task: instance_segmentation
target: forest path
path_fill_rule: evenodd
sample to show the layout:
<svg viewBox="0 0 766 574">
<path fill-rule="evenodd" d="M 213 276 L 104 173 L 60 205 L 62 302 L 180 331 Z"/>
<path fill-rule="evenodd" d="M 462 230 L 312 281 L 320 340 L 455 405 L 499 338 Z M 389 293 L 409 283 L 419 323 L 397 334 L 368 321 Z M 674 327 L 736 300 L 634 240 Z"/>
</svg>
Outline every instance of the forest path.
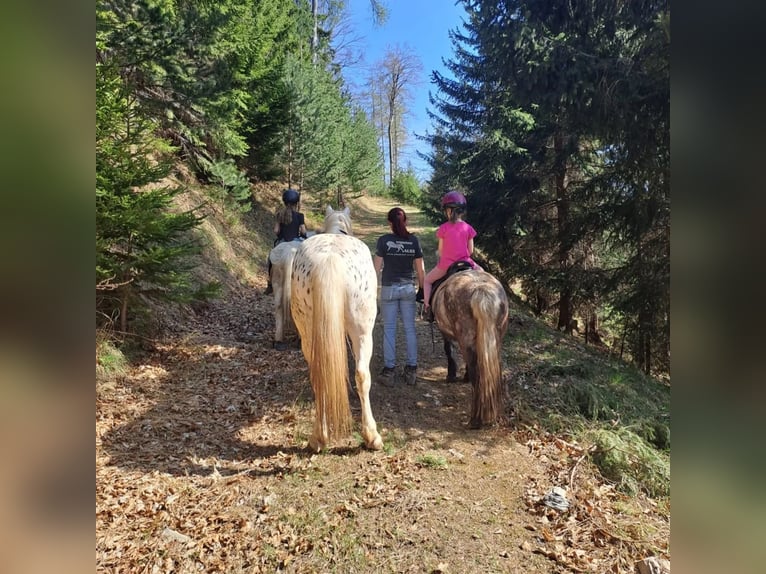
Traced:
<svg viewBox="0 0 766 574">
<path fill-rule="evenodd" d="M 97 563 L 99 571 L 312 572 L 552 572 L 557 566 L 533 549 L 539 519 L 528 512 L 529 489 L 547 489 L 552 479 L 536 440 L 525 445 L 526 431 L 511 428 L 507 422 L 486 430 L 469 430 L 470 384 L 445 384 L 446 361 L 438 331 L 419 319 L 419 377 L 416 386 L 372 387 L 370 402 L 386 447 L 380 452 L 365 451 L 357 434 L 317 456 L 305 450 L 313 418 L 313 405 L 306 364 L 297 345 L 282 353 L 273 349 L 272 299 L 257 286 L 215 301 L 158 344 L 120 380 L 99 387 L 97 397 Z M 356 234 L 370 246 L 385 230 L 390 201 L 371 197 L 351 207 Z M 423 236 L 427 266 L 433 265 L 433 227 L 421 221 L 421 214 L 409 210 L 412 231 Z M 373 373 L 380 369 L 381 325 L 376 325 Z M 358 426 L 358 399 L 351 403 Z M 402 355 L 405 347 L 400 339 L 397 350 Z"/>
</svg>

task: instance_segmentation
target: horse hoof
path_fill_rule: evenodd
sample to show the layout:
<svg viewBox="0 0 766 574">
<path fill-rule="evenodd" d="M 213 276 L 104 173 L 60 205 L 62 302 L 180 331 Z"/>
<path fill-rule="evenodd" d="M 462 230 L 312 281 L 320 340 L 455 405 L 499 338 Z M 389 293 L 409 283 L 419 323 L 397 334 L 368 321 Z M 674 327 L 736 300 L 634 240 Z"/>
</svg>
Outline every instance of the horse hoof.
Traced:
<svg viewBox="0 0 766 574">
<path fill-rule="evenodd" d="M 315 453 L 319 453 L 322 451 L 324 444 L 316 440 L 313 437 L 309 439 L 309 449 Z"/>
<path fill-rule="evenodd" d="M 375 437 L 375 438 L 371 443 L 367 443 L 367 445 L 366 445 L 369 450 L 373 450 L 377 451 L 382 449 L 384 445 L 382 439 L 379 435 Z"/>
<path fill-rule="evenodd" d="M 446 382 L 449 383 L 457 383 L 458 381 L 458 379 L 456 375 L 448 375 L 446 379 Z"/>
<path fill-rule="evenodd" d="M 283 342 L 279 341 L 281 342 L 275 342 L 274 344 L 274 348 L 279 351 L 283 351 L 288 349 L 288 347 L 287 343 Z"/>
<path fill-rule="evenodd" d="M 477 419 L 472 419 L 469 423 L 469 428 L 473 430 L 476 430 L 482 428 L 482 425 L 481 420 Z"/>
</svg>

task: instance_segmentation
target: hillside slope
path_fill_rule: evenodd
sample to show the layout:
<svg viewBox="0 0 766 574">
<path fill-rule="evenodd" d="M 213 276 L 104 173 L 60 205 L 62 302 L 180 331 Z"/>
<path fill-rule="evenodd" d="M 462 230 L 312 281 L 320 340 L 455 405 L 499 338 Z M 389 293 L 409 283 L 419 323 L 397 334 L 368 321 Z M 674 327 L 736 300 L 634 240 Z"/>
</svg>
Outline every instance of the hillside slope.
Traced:
<svg viewBox="0 0 766 574">
<path fill-rule="evenodd" d="M 256 189 L 256 208 L 241 221 L 213 210 L 203 230 L 209 246 L 197 269 L 201 277 L 218 279 L 224 286 L 223 297 L 193 311 L 165 315 L 162 332 L 121 376 L 103 377 L 97 383 L 97 571 L 224 572 L 512 572 L 593 571 L 633 572 L 634 561 L 652 554 L 668 557 L 669 505 L 667 501 L 668 389 L 532 319 L 521 309 L 514 309 L 504 357 L 509 399 L 505 422 L 489 430 L 471 431 L 467 428 L 470 388 L 462 383 L 445 385 L 446 365 L 439 332 L 418 321 L 420 366 L 417 386 L 373 387 L 370 401 L 386 446 L 382 452 L 365 452 L 358 435 L 317 456 L 305 450 L 313 414 L 306 364 L 297 345 L 284 353 L 272 349 L 273 322 L 270 297 L 264 296 L 266 255 L 271 245 L 272 213 L 279 204 L 279 185 Z M 356 234 L 370 245 L 385 229 L 385 214 L 392 202 L 367 197 L 352 206 Z M 433 263 L 432 225 L 408 207 L 412 229 L 427 242 L 427 266 Z M 564 488 L 571 507 L 565 512 L 541 503 L 554 486 Z M 324 208 L 306 198 L 304 209 L 315 226 Z M 657 442 L 648 454 L 630 450 L 651 436 Z M 380 369 L 378 324 L 373 369 Z M 614 472 L 607 481 L 595 465 Z M 623 466 L 613 455 L 627 453 Z M 358 423 L 358 401 L 352 405 Z"/>
</svg>

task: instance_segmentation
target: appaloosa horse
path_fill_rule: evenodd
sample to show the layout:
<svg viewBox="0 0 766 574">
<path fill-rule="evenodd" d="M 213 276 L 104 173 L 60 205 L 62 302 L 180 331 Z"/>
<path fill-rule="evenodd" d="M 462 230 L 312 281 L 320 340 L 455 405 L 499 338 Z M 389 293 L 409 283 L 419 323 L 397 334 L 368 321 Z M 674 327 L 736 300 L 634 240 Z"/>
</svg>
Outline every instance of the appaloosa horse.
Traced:
<svg viewBox="0 0 766 574">
<path fill-rule="evenodd" d="M 285 331 L 294 328 L 291 312 L 291 292 L 292 266 L 295 253 L 302 242 L 297 241 L 281 242 L 272 249 L 269 255 L 269 259 L 272 263 L 272 279 L 274 303 L 275 326 L 274 347 L 279 350 L 287 350 L 287 345 L 284 340 Z"/>
<path fill-rule="evenodd" d="M 371 378 L 369 366 L 373 348 L 373 329 L 376 317 L 377 279 L 369 248 L 360 240 L 352 236 L 352 228 L 349 208 L 336 212 L 328 205 L 323 232 L 300 243 L 293 261 L 291 286 L 292 316 L 298 330 L 303 354 L 309 366 L 310 380 L 314 394 L 316 414 L 309 447 L 316 452 L 321 451 L 331 440 L 348 435 L 351 429 L 351 416 L 348 393 L 348 361 L 346 338 L 350 341 L 355 358 L 355 379 L 362 410 L 362 424 L 361 433 L 367 448 L 378 450 L 384 446 L 371 411 L 369 396 Z"/>
<path fill-rule="evenodd" d="M 452 342 L 457 344 L 465 362 L 467 379 L 472 383 L 473 393 L 470 423 L 471 428 L 476 428 L 496 422 L 502 410 L 503 394 L 501 355 L 503 339 L 508 326 L 509 306 L 508 299 L 502 284 L 488 272 L 477 270 L 466 270 L 451 275 L 434 291 L 431 305 L 437 325 L 444 338 L 444 346 L 448 361 L 448 381 L 456 380 L 457 365 L 452 354 Z"/>
</svg>

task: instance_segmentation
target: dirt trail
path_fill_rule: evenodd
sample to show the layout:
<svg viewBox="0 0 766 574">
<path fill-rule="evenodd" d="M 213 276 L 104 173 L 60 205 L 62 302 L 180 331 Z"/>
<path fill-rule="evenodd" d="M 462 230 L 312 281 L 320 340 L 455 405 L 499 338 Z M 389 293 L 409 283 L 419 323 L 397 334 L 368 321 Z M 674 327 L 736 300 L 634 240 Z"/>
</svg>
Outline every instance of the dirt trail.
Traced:
<svg viewBox="0 0 766 574">
<path fill-rule="evenodd" d="M 419 320 L 419 377 L 416 386 L 372 387 L 372 407 L 386 446 L 383 452 L 365 451 L 356 436 L 317 456 L 305 450 L 313 416 L 306 364 L 298 347 L 280 353 L 272 348 L 273 322 L 270 297 L 262 295 L 264 282 L 215 302 L 180 328 L 167 340 L 157 343 L 124 379 L 97 388 L 97 565 L 100 572 L 460 572 L 558 572 L 556 564 L 531 551 L 535 519 L 526 511 L 525 488 L 548 483 L 545 461 L 523 444 L 522 434 L 505 424 L 489 430 L 468 431 L 469 384 L 445 384 L 446 363 L 438 330 Z M 369 243 L 385 230 L 385 213 L 393 204 L 368 199 L 355 210 L 355 232 Z M 381 326 L 377 324 L 373 373 L 380 369 Z M 404 342 L 399 340 L 396 351 L 403 356 Z"/>
</svg>

